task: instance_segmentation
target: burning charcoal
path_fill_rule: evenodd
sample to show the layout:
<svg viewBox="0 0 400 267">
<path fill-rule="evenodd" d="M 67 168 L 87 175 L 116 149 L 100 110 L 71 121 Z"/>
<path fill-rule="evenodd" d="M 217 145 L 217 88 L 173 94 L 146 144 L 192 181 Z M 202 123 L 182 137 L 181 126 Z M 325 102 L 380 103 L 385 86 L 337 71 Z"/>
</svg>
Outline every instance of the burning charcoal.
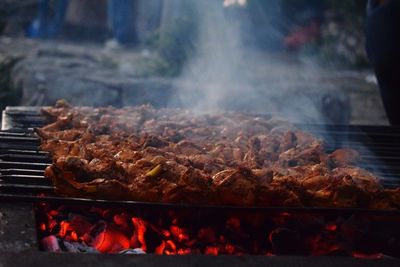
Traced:
<svg viewBox="0 0 400 267">
<path fill-rule="evenodd" d="M 42 239 L 41 243 L 43 247 L 44 250 L 48 252 L 60 252 L 62 251 L 59 244 L 58 239 L 53 235 L 49 236 L 48 236 Z"/>
<path fill-rule="evenodd" d="M 353 242 L 359 239 L 365 235 L 368 231 L 369 227 L 368 228 L 369 224 L 366 220 L 361 221 L 354 216 L 352 216 L 342 224 L 340 228 L 340 234 L 341 232 L 343 240 L 348 240 Z"/>
<path fill-rule="evenodd" d="M 136 249 L 128 249 L 120 251 L 119 254 L 138 254 L 136 255 L 141 254 L 146 254 L 143 250 L 139 248 L 134 248 Z"/>
<path fill-rule="evenodd" d="M 399 222 L 394 220 L 392 221 L 388 218 L 379 218 L 375 217 L 376 219 L 369 222 L 369 227 L 360 238 L 357 239 L 354 248 L 354 250 L 360 253 L 367 254 L 372 254 L 381 253 L 392 256 L 396 255 L 398 257 L 400 252 L 399 248 L 400 248 L 399 238 L 400 232 L 398 229 Z M 361 224 L 364 221 L 360 220 Z"/>
<path fill-rule="evenodd" d="M 307 255 L 307 248 L 305 240 L 297 233 L 289 229 L 285 228 L 278 228 L 270 232 L 269 239 L 272 244 L 273 250 L 275 254 L 280 255 Z"/>
<path fill-rule="evenodd" d="M 174 238 L 180 242 L 185 241 L 183 240 L 188 240 L 189 238 L 188 234 L 186 233 L 186 229 L 180 228 L 182 227 L 175 226 L 171 226 L 170 228 L 170 232 L 173 236 Z"/>
<path fill-rule="evenodd" d="M 113 221 L 120 231 L 126 234 L 130 234 L 132 231 L 132 229 L 128 222 L 130 220 L 129 216 L 125 213 L 120 213 L 122 214 L 117 214 L 113 216 Z"/>
<path fill-rule="evenodd" d="M 84 216 L 72 213 L 70 213 L 68 217 L 71 226 L 76 232 L 79 236 L 83 236 L 84 234 L 89 232 L 92 226 L 88 219 L 85 217 Z"/>
<path fill-rule="evenodd" d="M 147 251 L 147 245 L 145 239 L 145 234 L 147 230 L 146 223 L 145 221 L 139 218 L 132 218 L 132 222 L 134 226 L 134 233 L 132 237 L 131 238 L 130 243 L 131 247 L 140 247 L 142 250 Z"/>
<path fill-rule="evenodd" d="M 219 250 L 218 247 L 212 246 L 208 246 L 210 247 L 206 247 L 204 253 L 204 254 L 209 255 L 217 256 L 219 254 Z"/>
<path fill-rule="evenodd" d="M 198 231 L 198 233 L 197 237 L 199 240 L 200 241 L 207 243 L 215 243 L 216 239 L 215 233 L 215 229 L 214 229 L 210 227 L 206 228 L 203 228 Z"/>
<path fill-rule="evenodd" d="M 171 240 L 167 240 L 166 242 L 165 253 L 168 254 L 176 254 L 177 248 L 176 244 Z"/>
<path fill-rule="evenodd" d="M 133 232 L 135 233 L 131 236 L 130 247 L 134 247 L 138 248 L 139 246 L 144 252 L 144 249 L 142 248 L 146 248 L 146 252 L 154 252 L 158 250 L 156 249 L 162 250 L 163 245 L 161 244 L 165 241 L 163 241 L 165 238 L 170 236 L 170 232 L 157 227 L 156 225 L 149 224 L 149 227 L 147 227 L 145 232 L 144 233 L 144 237 L 145 247 L 141 245 L 133 245 L 136 244 L 140 244 L 137 234 L 140 232 Z"/>
<path fill-rule="evenodd" d="M 62 245 L 63 244 L 65 248 L 65 249 L 67 252 L 76 253 L 99 253 L 99 251 L 92 247 L 82 244 L 83 243 L 73 242 L 63 241 Z"/>
<path fill-rule="evenodd" d="M 129 239 L 125 235 L 109 226 L 106 222 L 100 222 L 91 230 L 90 234 L 92 238 L 90 245 L 97 249 L 102 253 L 114 253 L 129 248 Z"/>
<path fill-rule="evenodd" d="M 352 251 L 351 243 L 346 242 L 342 242 L 342 240 L 338 239 L 336 234 L 328 233 L 323 231 L 316 235 L 309 238 L 308 243 L 312 251 L 312 255 L 319 256 L 325 255 L 334 256 L 350 256 Z"/>
</svg>

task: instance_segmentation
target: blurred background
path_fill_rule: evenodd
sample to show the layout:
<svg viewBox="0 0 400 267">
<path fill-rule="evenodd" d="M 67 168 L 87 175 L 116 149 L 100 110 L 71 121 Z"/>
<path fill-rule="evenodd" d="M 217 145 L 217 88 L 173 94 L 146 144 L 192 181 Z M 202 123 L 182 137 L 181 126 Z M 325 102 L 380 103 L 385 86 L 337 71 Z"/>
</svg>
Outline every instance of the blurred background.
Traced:
<svg viewBox="0 0 400 267">
<path fill-rule="evenodd" d="M 376 81 L 365 54 L 364 28 L 366 12 L 366 0 L 175 0 L 0 0 L 0 105 L 2 109 L 9 105 L 52 105 L 57 100 L 63 98 L 76 105 L 104 106 L 109 105 L 119 106 L 149 103 L 157 107 L 183 107 L 202 112 L 224 109 L 244 112 L 276 114 L 300 122 L 317 123 L 386 125 L 387 121 Z"/>
</svg>

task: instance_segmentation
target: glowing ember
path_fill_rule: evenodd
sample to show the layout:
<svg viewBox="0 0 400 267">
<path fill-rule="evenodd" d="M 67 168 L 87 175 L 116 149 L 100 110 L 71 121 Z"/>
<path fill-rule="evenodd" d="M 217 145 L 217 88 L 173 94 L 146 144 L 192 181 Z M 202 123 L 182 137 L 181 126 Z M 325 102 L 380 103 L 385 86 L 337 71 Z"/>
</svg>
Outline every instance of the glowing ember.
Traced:
<svg viewBox="0 0 400 267">
<path fill-rule="evenodd" d="M 205 252 L 206 255 L 212 255 L 217 256 L 218 254 L 219 249 L 216 247 L 206 247 Z"/>
<path fill-rule="evenodd" d="M 108 225 L 103 225 L 104 229 L 102 229 L 101 233 L 98 234 L 91 243 L 91 245 L 99 251 L 103 253 L 115 253 L 129 248 L 130 247 L 129 240 L 124 234 L 115 229 L 114 229 Z"/>
<path fill-rule="evenodd" d="M 336 231 L 337 230 L 337 226 L 334 224 L 327 224 L 325 227 L 326 230 L 331 231 Z"/>
<path fill-rule="evenodd" d="M 140 248 L 144 251 L 146 252 L 147 250 L 145 238 L 144 236 L 145 236 L 146 229 L 145 222 L 139 218 L 132 218 L 132 222 L 134 226 L 135 231 L 134 234 L 131 239 L 131 244 L 133 247 Z"/>
<path fill-rule="evenodd" d="M 363 259 L 380 259 L 384 258 L 384 255 L 380 253 L 374 254 L 366 254 L 354 252 L 352 255 L 354 256 L 352 257 Z"/>
<path fill-rule="evenodd" d="M 149 210 L 123 211 L 98 208 L 55 207 L 40 204 L 36 207 L 40 242 L 44 250 L 56 252 L 62 251 L 85 252 L 117 253 L 129 251 L 146 253 L 172 255 L 202 254 L 211 255 L 243 255 L 247 254 L 272 256 L 279 255 L 336 255 L 370 259 L 378 259 L 385 256 L 400 257 L 400 233 L 397 229 L 400 222 L 399 216 L 349 215 L 345 216 L 298 212 L 273 213 L 204 211 L 159 211 Z"/>
</svg>

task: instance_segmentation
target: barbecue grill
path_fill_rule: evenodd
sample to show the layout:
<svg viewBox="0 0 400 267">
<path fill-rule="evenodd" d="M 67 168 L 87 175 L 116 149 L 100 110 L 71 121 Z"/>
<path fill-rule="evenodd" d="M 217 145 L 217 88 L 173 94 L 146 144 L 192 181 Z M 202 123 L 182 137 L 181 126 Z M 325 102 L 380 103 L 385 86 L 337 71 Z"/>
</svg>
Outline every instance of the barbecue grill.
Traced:
<svg viewBox="0 0 400 267">
<path fill-rule="evenodd" d="M 44 170 L 51 162 L 47 154 L 39 149 L 40 141 L 33 132 L 33 128 L 43 126 L 46 122 L 45 117 L 41 115 L 40 108 L 34 107 L 7 107 L 3 112 L 2 130 L 0 134 L 0 162 L 1 174 L 0 179 L 1 199 L 8 199 L 37 202 L 45 201 L 65 203 L 79 203 L 111 205 L 120 205 L 122 202 L 58 197 L 53 194 L 53 188 L 49 181 L 43 176 Z M 400 186 L 400 128 L 387 126 L 353 126 L 297 124 L 298 128 L 308 131 L 325 140 L 327 152 L 331 152 L 341 147 L 348 147 L 359 151 L 362 160 L 360 166 L 371 171 L 382 178 L 382 185 L 387 188 Z M 148 203 L 130 201 L 124 201 L 123 205 L 155 205 Z M 193 205 L 171 205 L 183 207 L 193 208 Z M 167 206 L 170 204 L 156 204 L 162 206 Z M 230 207 L 219 207 L 225 209 Z"/>
<path fill-rule="evenodd" d="M 44 170 L 51 162 L 47 153 L 39 150 L 40 141 L 34 134 L 33 129 L 45 125 L 46 119 L 40 114 L 40 108 L 26 107 L 8 107 L 3 112 L 2 130 L 0 134 L 0 200 L 5 201 L 54 204 L 65 205 L 94 206 L 137 209 L 146 208 L 157 210 L 173 209 L 178 210 L 196 210 L 210 212 L 260 212 L 274 214 L 281 212 L 327 214 L 347 216 L 357 214 L 364 216 L 400 216 L 400 212 L 396 210 L 372 210 L 356 208 L 347 209 L 329 208 L 243 207 L 219 206 L 191 205 L 129 201 L 117 201 L 64 197 L 55 195 L 53 186 L 44 176 Z M 349 147 L 359 151 L 362 158 L 361 166 L 373 172 L 382 178 L 382 185 L 387 188 L 400 186 L 400 137 L 400 128 L 393 127 L 324 125 L 296 124 L 298 128 L 308 131 L 326 140 L 326 148 L 329 152 L 341 147 Z"/>
<path fill-rule="evenodd" d="M 129 201 L 112 201 L 59 197 L 54 195 L 52 185 L 44 176 L 44 170 L 51 162 L 47 153 L 39 150 L 40 140 L 34 135 L 33 128 L 41 127 L 46 123 L 46 119 L 41 113 L 39 107 L 7 107 L 2 113 L 2 130 L 0 134 L 0 188 L 1 192 L 0 199 L 6 200 L 40 202 L 46 201 L 56 203 L 90 204 L 137 206 L 156 205 L 152 203 Z M 326 143 L 326 149 L 331 152 L 340 147 L 348 147 L 359 151 L 362 159 L 360 166 L 369 170 L 383 178 L 382 183 L 387 188 L 400 186 L 400 128 L 385 126 L 353 126 L 297 124 L 298 128 L 308 131 L 324 139 Z M 185 208 L 194 208 L 194 205 L 182 205 L 157 203 L 158 206 L 171 206 Z M 233 207 L 216 206 L 212 208 L 228 209 Z M 210 206 L 196 206 L 210 208 Z M 319 211 L 322 209 L 309 209 Z M 339 209 L 331 209 L 334 211 Z"/>
</svg>

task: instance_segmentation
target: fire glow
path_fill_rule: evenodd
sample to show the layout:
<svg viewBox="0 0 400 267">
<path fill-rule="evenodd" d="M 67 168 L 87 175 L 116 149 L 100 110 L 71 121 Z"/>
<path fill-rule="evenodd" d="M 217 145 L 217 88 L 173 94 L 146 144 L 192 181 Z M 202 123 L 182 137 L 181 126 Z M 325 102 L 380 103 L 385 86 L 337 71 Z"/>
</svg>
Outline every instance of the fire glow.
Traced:
<svg viewBox="0 0 400 267">
<path fill-rule="evenodd" d="M 349 215 L 344 216 L 327 214 L 296 212 L 284 212 L 264 213 L 236 211 L 205 211 L 125 210 L 115 210 L 104 208 L 82 208 L 61 206 L 57 207 L 43 204 L 36 207 L 39 238 L 43 250 L 55 252 L 65 251 L 70 252 L 119 253 L 181 255 L 193 254 L 218 255 L 259 255 L 272 256 L 276 255 L 339 256 L 373 259 L 378 259 L 384 256 L 400 257 L 400 232 L 395 228 L 400 222 L 400 218 L 391 216 Z"/>
</svg>

